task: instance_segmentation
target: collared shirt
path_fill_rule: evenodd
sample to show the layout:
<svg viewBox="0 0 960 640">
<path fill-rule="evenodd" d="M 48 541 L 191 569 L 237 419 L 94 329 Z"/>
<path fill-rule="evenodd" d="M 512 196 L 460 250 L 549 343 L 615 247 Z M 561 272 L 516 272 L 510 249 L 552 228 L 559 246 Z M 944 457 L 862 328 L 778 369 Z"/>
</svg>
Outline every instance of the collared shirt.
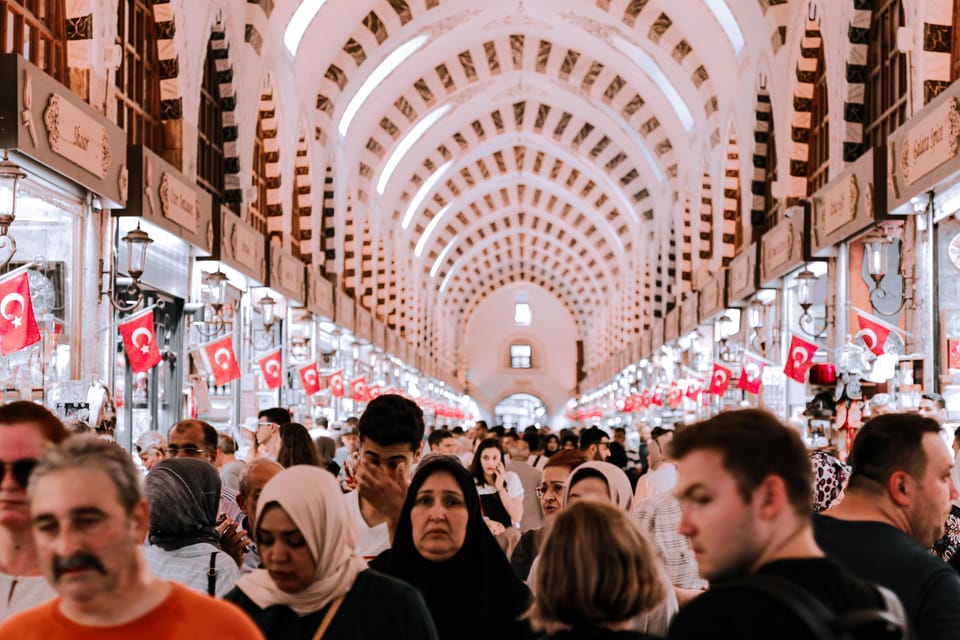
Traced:
<svg viewBox="0 0 960 640">
<path fill-rule="evenodd" d="M 208 593 L 208 574 L 211 554 L 215 554 L 215 596 L 221 598 L 233 588 L 235 583 L 240 576 L 240 571 L 233 559 L 210 543 L 202 542 L 167 551 L 155 545 L 145 545 L 145 558 L 152 572 L 161 578 L 177 582 L 202 593 Z"/>
<path fill-rule="evenodd" d="M 641 525 L 642 530 L 648 533 L 658 546 L 663 557 L 665 567 L 671 582 L 675 587 L 687 589 L 705 589 L 708 583 L 699 576 L 697 563 L 688 539 L 678 532 L 681 515 L 681 506 L 679 500 L 669 491 L 641 501 L 634 510 L 633 516 Z"/>
</svg>

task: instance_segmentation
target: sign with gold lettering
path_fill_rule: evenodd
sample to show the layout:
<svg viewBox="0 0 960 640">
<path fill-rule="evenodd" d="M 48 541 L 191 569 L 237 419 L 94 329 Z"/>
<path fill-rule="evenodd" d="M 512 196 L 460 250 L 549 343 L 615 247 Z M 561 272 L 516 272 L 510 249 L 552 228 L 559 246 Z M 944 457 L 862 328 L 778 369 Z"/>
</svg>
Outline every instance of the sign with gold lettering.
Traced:
<svg viewBox="0 0 960 640">
<path fill-rule="evenodd" d="M 685 335 L 693 331 L 698 327 L 699 307 L 698 292 L 693 292 L 684 300 L 680 306 L 680 332 Z"/>
<path fill-rule="evenodd" d="M 960 146 L 960 100 L 952 98 L 936 108 L 910 127 L 900 144 L 900 154 L 899 161 L 901 172 L 907 184 L 912 184 L 955 156 Z"/>
<path fill-rule="evenodd" d="M 722 271 L 714 274 L 706 280 L 704 285 L 700 292 L 700 322 L 703 323 L 710 321 L 724 310 L 725 275 Z"/>
<path fill-rule="evenodd" d="M 161 179 L 159 189 L 160 202 L 163 215 L 192 233 L 197 233 L 200 206 L 196 186 L 185 182 L 169 172 L 163 172 Z"/>
<path fill-rule="evenodd" d="M 860 191 L 856 173 L 851 173 L 845 180 L 823 189 L 820 220 L 822 232 L 829 234 L 836 230 L 846 222 L 855 217 Z"/>
<path fill-rule="evenodd" d="M 758 278 L 758 245 L 754 243 L 744 248 L 742 252 L 731 261 L 729 268 L 729 303 L 732 307 L 744 301 L 757 290 Z"/>
<path fill-rule="evenodd" d="M 335 308 L 335 323 L 340 326 L 352 332 L 355 327 L 355 301 L 342 290 L 337 290 L 335 299 L 336 303 Z"/>
<path fill-rule="evenodd" d="M 270 270 L 268 282 L 269 286 L 285 296 L 289 302 L 302 305 L 304 301 L 305 281 L 304 263 L 298 258 L 287 252 L 279 245 L 279 241 L 274 240 L 270 245 Z"/>
<path fill-rule="evenodd" d="M 323 276 L 316 267 L 312 267 L 309 274 L 308 282 L 309 284 L 307 306 L 310 311 L 322 317 L 332 320 L 334 316 L 333 283 Z"/>
<path fill-rule="evenodd" d="M 113 152 L 105 128 L 98 119 L 92 117 L 57 93 L 53 93 L 49 97 L 43 120 L 47 131 L 50 148 L 58 154 L 102 179 L 106 176 L 111 165 Z"/>
<path fill-rule="evenodd" d="M 219 258 L 228 265 L 239 270 L 260 284 L 266 284 L 266 253 L 264 237 L 252 227 L 243 222 L 240 218 L 226 207 L 222 207 L 220 214 L 220 253 Z"/>
<path fill-rule="evenodd" d="M 664 322 L 664 329 L 663 336 L 665 341 L 669 343 L 679 337 L 679 324 L 680 310 L 679 306 L 676 306 L 666 314 Z"/>
<path fill-rule="evenodd" d="M 771 229 L 761 239 L 761 284 L 765 285 L 789 272 L 803 263 L 802 231 L 803 221 L 796 216 L 793 218 L 784 220 Z"/>
<path fill-rule="evenodd" d="M 848 239 L 872 224 L 878 217 L 886 213 L 887 193 L 881 186 L 879 194 L 875 193 L 875 185 L 884 185 L 883 174 L 885 167 L 882 154 L 869 150 L 857 160 L 845 168 L 843 172 L 811 197 L 810 254 L 816 257 L 829 257 L 837 244 Z"/>
</svg>

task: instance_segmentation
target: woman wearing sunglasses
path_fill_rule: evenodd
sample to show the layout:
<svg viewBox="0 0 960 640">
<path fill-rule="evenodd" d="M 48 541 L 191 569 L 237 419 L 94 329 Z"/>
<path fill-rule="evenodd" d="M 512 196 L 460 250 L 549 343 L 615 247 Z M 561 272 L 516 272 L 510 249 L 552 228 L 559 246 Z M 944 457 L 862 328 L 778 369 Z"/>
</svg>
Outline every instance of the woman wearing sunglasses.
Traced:
<svg viewBox="0 0 960 640">
<path fill-rule="evenodd" d="M 18 612 L 49 600 L 56 596 L 41 573 L 33 536 L 26 490 L 30 475 L 40 455 L 52 443 L 59 443 L 69 435 L 58 418 L 44 407 L 28 401 L 19 401 L 0 406 L 0 622 Z"/>
</svg>

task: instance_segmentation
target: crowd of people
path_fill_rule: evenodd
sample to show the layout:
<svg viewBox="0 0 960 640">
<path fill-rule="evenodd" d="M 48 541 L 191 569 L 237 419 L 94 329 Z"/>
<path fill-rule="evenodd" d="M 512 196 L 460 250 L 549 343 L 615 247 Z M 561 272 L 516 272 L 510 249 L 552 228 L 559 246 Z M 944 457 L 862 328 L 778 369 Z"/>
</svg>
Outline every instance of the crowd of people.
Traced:
<svg viewBox="0 0 960 640">
<path fill-rule="evenodd" d="M 244 456 L 236 440 L 200 420 L 185 420 L 139 438 L 132 456 L 114 442 L 90 434 L 72 435 L 54 414 L 32 402 L 15 402 L 0 407 L 0 638 L 47 638 L 490 639 L 897 638 L 960 638 L 960 574 L 954 569 L 950 521 L 959 499 L 953 459 L 937 417 L 906 413 L 878 415 L 859 430 L 846 465 L 825 451 L 810 453 L 796 431 L 763 410 L 733 410 L 678 429 L 605 430 L 595 426 L 556 433 L 531 427 L 519 433 L 479 422 L 469 429 L 426 429 L 421 410 L 409 399 L 385 394 L 370 402 L 359 419 L 344 423 L 337 442 L 328 434 L 314 438 L 281 407 L 261 411 Z"/>
</svg>

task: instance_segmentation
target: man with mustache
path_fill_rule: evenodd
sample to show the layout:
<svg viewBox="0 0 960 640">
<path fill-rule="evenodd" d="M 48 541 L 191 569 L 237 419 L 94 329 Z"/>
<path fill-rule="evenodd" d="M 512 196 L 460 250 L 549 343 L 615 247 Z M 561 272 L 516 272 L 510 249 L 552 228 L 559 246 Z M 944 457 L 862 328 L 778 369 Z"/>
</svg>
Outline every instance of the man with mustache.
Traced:
<svg viewBox="0 0 960 640">
<path fill-rule="evenodd" d="M 111 637 L 148 638 L 224 638 L 255 639 L 263 637 L 251 621 L 235 607 L 152 575 L 146 564 L 141 547 L 149 526 L 149 506 L 142 496 L 139 475 L 129 455 L 117 445 L 91 436 L 74 436 L 43 455 L 35 469 L 28 488 L 34 533 L 43 574 L 60 597 L 16 615 L 0 626 L 0 637 L 26 640 Z"/>
<path fill-rule="evenodd" d="M 32 533 L 30 513 L 27 496 L 27 483 L 32 470 L 45 448 L 66 438 L 69 434 L 59 419 L 47 409 L 33 402 L 19 401 L 0 406 L 0 622 L 13 614 L 51 599 L 56 595 L 43 578 Z"/>
</svg>

